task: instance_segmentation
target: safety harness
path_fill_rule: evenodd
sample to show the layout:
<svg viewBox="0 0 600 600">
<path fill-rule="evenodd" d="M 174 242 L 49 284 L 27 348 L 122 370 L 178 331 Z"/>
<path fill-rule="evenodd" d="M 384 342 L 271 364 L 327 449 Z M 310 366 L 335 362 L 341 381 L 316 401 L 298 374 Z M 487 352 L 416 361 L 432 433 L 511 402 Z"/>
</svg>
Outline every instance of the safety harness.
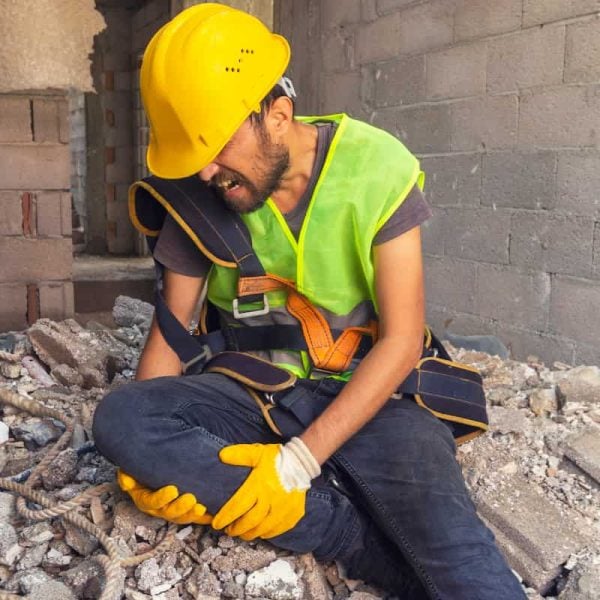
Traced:
<svg viewBox="0 0 600 600">
<path fill-rule="evenodd" d="M 162 335 L 181 360 L 184 375 L 215 371 L 231 377 L 248 387 L 271 427 L 280 433 L 268 417 L 269 408 L 255 391 L 271 394 L 293 387 L 297 379 L 296 375 L 248 352 L 280 349 L 306 351 L 316 371 L 334 375 L 347 370 L 353 359 L 364 358 L 377 340 L 376 320 L 363 327 L 349 327 L 343 330 L 332 329 L 316 306 L 297 290 L 293 281 L 265 271 L 253 248 L 250 233 L 239 215 L 225 207 L 221 200 L 196 176 L 183 179 L 167 180 L 152 176 L 134 183 L 129 189 L 129 211 L 134 226 L 147 237 L 149 248 L 153 252 L 166 216 L 170 214 L 201 252 L 214 264 L 238 271 L 237 295 L 230 310 L 241 326 L 229 326 L 220 321 L 217 308 L 205 299 L 196 331 L 191 336 L 169 309 L 161 291 L 161 266 L 157 263 L 157 288 L 155 296 L 156 319 Z M 422 358 L 398 389 L 397 396 L 408 395 L 439 418 L 451 422 L 457 443 L 469 440 L 488 429 L 488 421 L 481 376 L 475 369 L 452 360 L 441 343 L 427 326 L 425 332 Z M 242 325 L 244 319 L 268 314 L 270 310 L 267 293 L 283 289 L 287 294 L 286 309 L 298 320 L 298 325 Z"/>
</svg>

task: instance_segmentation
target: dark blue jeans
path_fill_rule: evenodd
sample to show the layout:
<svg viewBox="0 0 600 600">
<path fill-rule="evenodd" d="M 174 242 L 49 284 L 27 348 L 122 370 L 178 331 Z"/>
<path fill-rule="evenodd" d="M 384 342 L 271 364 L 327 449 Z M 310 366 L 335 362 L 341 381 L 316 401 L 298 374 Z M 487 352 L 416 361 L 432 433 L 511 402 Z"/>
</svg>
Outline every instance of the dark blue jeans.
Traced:
<svg viewBox="0 0 600 600">
<path fill-rule="evenodd" d="M 410 399 L 393 399 L 329 461 L 307 494 L 306 514 L 294 529 L 269 541 L 282 548 L 298 552 L 313 552 L 319 560 L 335 559 L 357 565 L 361 549 L 373 554 L 373 545 L 364 544 L 367 527 L 386 532 L 385 548 L 393 548 L 392 569 L 403 576 L 388 589 L 404 598 L 476 599 L 489 600 L 525 598 L 523 591 L 497 548 L 492 535 L 477 516 L 456 461 L 454 441 L 449 428 Z M 276 443 L 282 440 L 268 428 L 256 404 L 243 387 L 218 373 L 191 376 L 161 378 L 127 385 L 109 394 L 99 405 L 94 420 L 94 440 L 101 453 L 150 489 L 174 483 L 181 492 L 192 492 L 214 515 L 244 480 L 250 470 L 221 463 L 217 454 L 223 446 L 238 443 Z M 306 420 L 306 407 L 313 403 L 319 413 L 340 391 L 341 383 L 325 379 L 319 383 L 303 382 L 279 400 L 292 406 L 302 420 Z M 304 427 L 290 411 L 277 409 L 270 413 L 287 437 L 301 433 Z M 367 570 L 376 569 L 377 557 L 369 556 L 370 564 Z"/>
</svg>

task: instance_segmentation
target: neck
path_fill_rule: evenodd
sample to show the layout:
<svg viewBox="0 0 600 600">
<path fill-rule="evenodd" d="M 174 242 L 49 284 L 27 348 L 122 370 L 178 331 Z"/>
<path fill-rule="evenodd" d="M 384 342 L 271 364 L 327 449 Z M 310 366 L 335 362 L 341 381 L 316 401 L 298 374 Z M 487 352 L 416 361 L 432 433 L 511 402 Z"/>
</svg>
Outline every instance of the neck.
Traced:
<svg viewBox="0 0 600 600">
<path fill-rule="evenodd" d="M 294 120 L 288 134 L 288 144 L 290 160 L 290 165 L 283 177 L 280 186 L 270 197 L 282 213 L 287 213 L 293 210 L 297 205 L 305 191 L 312 172 L 316 156 L 318 134 L 316 126 L 295 121 Z"/>
</svg>

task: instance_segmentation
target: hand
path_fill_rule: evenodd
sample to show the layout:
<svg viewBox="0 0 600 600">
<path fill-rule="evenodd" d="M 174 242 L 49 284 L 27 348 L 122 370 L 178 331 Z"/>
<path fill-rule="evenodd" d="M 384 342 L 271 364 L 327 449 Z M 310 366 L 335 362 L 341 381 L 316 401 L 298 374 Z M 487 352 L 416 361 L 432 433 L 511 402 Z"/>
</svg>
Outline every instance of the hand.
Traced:
<svg viewBox="0 0 600 600">
<path fill-rule="evenodd" d="M 186 524 L 193 523 L 205 525 L 211 523 L 213 517 L 206 513 L 206 507 L 198 502 L 193 494 L 189 493 L 179 495 L 178 488 L 174 485 L 169 485 L 154 491 L 144 487 L 129 475 L 118 469 L 117 474 L 117 480 L 121 489 L 129 494 L 137 508 L 144 513 L 178 524 Z"/>
<path fill-rule="evenodd" d="M 216 529 L 225 529 L 226 534 L 248 540 L 259 537 L 265 539 L 272 538 L 293 528 L 305 514 L 305 504 L 306 492 L 310 487 L 310 481 L 321 473 L 319 465 L 304 443 L 297 437 L 286 444 L 242 444 L 229 446 L 222 449 L 219 454 L 221 461 L 231 465 L 252 467 L 252 470 L 244 482 L 213 518 L 212 526 Z"/>
</svg>

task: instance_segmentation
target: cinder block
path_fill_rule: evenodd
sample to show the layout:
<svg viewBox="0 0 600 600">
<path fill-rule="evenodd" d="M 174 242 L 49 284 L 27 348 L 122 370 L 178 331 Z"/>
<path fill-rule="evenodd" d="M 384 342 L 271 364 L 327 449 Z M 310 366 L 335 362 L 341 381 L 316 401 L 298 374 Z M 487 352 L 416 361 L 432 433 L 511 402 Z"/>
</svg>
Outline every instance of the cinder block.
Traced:
<svg viewBox="0 0 600 600">
<path fill-rule="evenodd" d="M 534 153 L 497 152 L 483 155 L 482 170 L 482 204 L 492 206 L 537 209 L 553 209 L 556 204 L 556 194 L 555 177 L 557 156 L 554 152 L 545 151 Z"/>
<path fill-rule="evenodd" d="M 410 7 L 400 12 L 394 12 L 370 23 L 360 26 L 357 31 L 356 52 L 356 60 L 361 64 L 395 57 L 401 54 L 416 53 L 438 48 L 453 42 L 453 9 L 450 3 L 440 0 L 434 2 Z"/>
<path fill-rule="evenodd" d="M 377 10 L 382 15 L 407 6 L 415 2 L 415 0 L 376 0 L 376 4 Z"/>
<path fill-rule="evenodd" d="M 0 95 L 0 143 L 5 142 L 28 142 L 32 140 L 32 129 L 30 109 L 30 99 L 21 97 L 12 97 L 9 95 Z"/>
<path fill-rule="evenodd" d="M 552 333 L 590 344 L 597 344 L 600 337 L 600 319 L 598 319 L 598 308 L 600 304 L 600 287 L 597 281 L 593 281 L 558 275 L 552 278 L 552 289 L 550 305 L 550 326 Z"/>
<path fill-rule="evenodd" d="M 325 72 L 331 72 L 345 70 L 349 69 L 349 59 L 351 48 L 353 38 L 349 37 L 345 30 L 334 30 L 322 35 L 322 67 Z"/>
<path fill-rule="evenodd" d="M 509 241 L 511 217 L 507 211 L 495 210 L 488 208 L 481 207 L 479 208 L 454 208 L 447 212 L 445 243 L 445 251 L 446 255 L 464 259 L 500 264 L 509 264 Z"/>
<path fill-rule="evenodd" d="M 24 330 L 27 326 L 27 320 L 26 316 L 27 304 L 27 292 L 25 284 L 0 284 L 0 332 L 12 330 Z"/>
<path fill-rule="evenodd" d="M 425 99 L 425 55 L 406 58 L 402 58 L 377 65 L 375 75 L 375 85 L 374 106 L 379 107 L 397 106 L 417 103 Z"/>
<path fill-rule="evenodd" d="M 597 344 L 586 344 L 579 342 L 575 346 L 575 359 L 569 364 L 578 365 L 596 365 L 600 364 L 600 346 Z"/>
<path fill-rule="evenodd" d="M 377 0 L 361 0 L 361 20 L 364 22 L 371 22 L 377 19 L 379 15 L 377 11 Z"/>
<path fill-rule="evenodd" d="M 510 263 L 522 267 L 554 273 L 560 273 L 584 277 L 590 277 L 592 273 L 592 259 L 594 222 L 592 218 L 557 215 L 549 215 L 546 211 L 520 212 L 513 214 L 510 241 Z"/>
<path fill-rule="evenodd" d="M 322 110 L 326 113 L 344 111 L 355 117 L 359 115 L 362 111 L 361 106 L 361 88 L 362 82 L 360 72 L 352 72 L 328 74 L 323 76 L 322 81 L 323 98 L 322 99 Z"/>
<path fill-rule="evenodd" d="M 518 552 L 513 553 L 510 546 L 504 544 L 499 539 L 501 549 L 506 553 L 509 563 L 515 568 L 528 584 L 533 585 L 541 592 L 545 592 L 570 555 L 578 552 L 591 540 L 582 533 L 584 525 L 581 519 L 575 511 L 566 507 L 560 510 L 535 489 L 528 481 L 518 475 L 506 480 L 501 487 L 481 487 L 474 496 L 474 501 L 480 514 L 495 527 Z M 519 565 L 512 562 L 520 556 L 527 557 L 527 564 Z M 519 571 L 516 566 L 527 567 L 525 572 Z"/>
<path fill-rule="evenodd" d="M 431 105 L 421 105 L 405 108 L 389 108 L 376 111 L 373 116 L 373 123 L 387 130 L 401 139 L 412 152 L 424 154 L 432 153 L 449 152 L 451 148 L 452 124 L 450 108 L 447 104 L 433 104 Z"/>
<path fill-rule="evenodd" d="M 475 312 L 483 317 L 487 317 L 519 327 L 544 331 L 548 320 L 548 307 L 550 296 L 550 277 L 547 273 L 535 272 L 526 272 L 510 266 L 499 266 L 480 263 L 476 266 L 478 278 L 476 308 Z"/>
<path fill-rule="evenodd" d="M 16 192 L 10 192 L 0 191 L 0 215 L 2 215 L 0 219 L 0 235 L 6 235 L 11 236 L 18 235 L 22 235 L 22 223 L 23 217 L 22 213 L 21 196 Z"/>
<path fill-rule="evenodd" d="M 64 282 L 56 283 L 53 282 L 49 283 L 41 283 L 39 286 L 40 312 L 40 317 L 48 318 L 58 321 L 74 316 L 74 305 L 73 284 L 70 282 Z"/>
<path fill-rule="evenodd" d="M 432 257 L 425 257 L 425 278 L 426 296 L 430 303 L 446 306 L 449 310 L 453 310 L 465 313 L 473 313 L 475 305 L 476 283 L 476 273 L 475 262 L 463 261 L 449 257 L 436 258 Z"/>
<path fill-rule="evenodd" d="M 600 279 L 600 223 L 595 223 L 594 234 L 593 263 L 593 277 Z"/>
<path fill-rule="evenodd" d="M 556 21 L 573 17 L 596 13 L 598 10 L 598 0 L 524 0 L 523 11 L 523 26 L 528 27 L 534 25 Z"/>
<path fill-rule="evenodd" d="M 22 145 L 12 144 L 10 145 L 0 145 L 0 179 L 5 189 L 68 189 L 70 185 L 70 157 L 68 145 Z"/>
<path fill-rule="evenodd" d="M 33 98 L 33 125 L 34 141 L 39 142 L 46 142 L 57 143 L 59 140 L 59 130 L 58 107 L 57 101 L 53 98 Z"/>
<path fill-rule="evenodd" d="M 114 81 L 115 91 L 127 91 L 131 90 L 132 86 L 132 76 L 130 71 L 116 71 Z"/>
<path fill-rule="evenodd" d="M 444 247 L 445 239 L 445 226 L 447 218 L 445 209 L 440 208 L 436 208 L 430 218 L 421 225 L 421 233 L 423 252 L 430 256 L 443 256 L 445 253 Z"/>
<path fill-rule="evenodd" d="M 431 99 L 466 97 L 484 94 L 486 89 L 486 72 L 487 52 L 486 43 L 475 43 L 466 45 L 458 46 L 445 50 L 427 54 L 426 59 L 426 85 L 427 97 Z"/>
<path fill-rule="evenodd" d="M 36 194 L 37 204 L 37 227 L 38 235 L 42 237 L 62 236 L 62 212 L 61 214 L 62 205 L 61 192 L 40 192 Z"/>
<path fill-rule="evenodd" d="M 426 197 L 434 206 L 476 206 L 480 204 L 481 186 L 481 154 L 461 154 L 436 157 L 426 157 L 421 160 L 421 168 L 426 172 L 425 189 Z"/>
<path fill-rule="evenodd" d="M 565 450 L 565 455 L 580 468 L 590 476 L 598 483 L 600 483 L 600 428 L 594 427 L 584 431 L 583 433 L 578 433 L 568 438 Z"/>
<path fill-rule="evenodd" d="M 63 236 L 72 236 L 72 198 L 70 193 L 63 192 L 61 195 L 61 232 Z"/>
<path fill-rule="evenodd" d="M 600 91 L 597 86 L 577 87 L 564 86 L 535 93 L 523 93 L 521 97 L 519 116 L 519 144 L 523 146 L 539 146 L 543 147 L 570 146 L 574 147 L 593 146 L 597 143 L 597 130 L 600 123 Z"/>
<path fill-rule="evenodd" d="M 428 302 L 426 314 L 426 321 L 430 326 L 438 337 L 442 336 L 446 331 L 459 335 L 496 335 L 496 328 L 495 324 L 492 320 L 482 318 L 478 316 L 453 310 L 449 310 L 446 306 L 440 306 Z"/>
<path fill-rule="evenodd" d="M 71 138 L 70 117 L 68 99 L 66 98 L 57 99 L 59 136 L 58 141 L 61 143 L 66 144 L 70 142 Z M 85 117 L 82 110 L 80 117 L 81 127 L 78 133 L 85 139 Z"/>
<path fill-rule="evenodd" d="M 572 340 L 560 336 L 542 332 L 534 331 L 526 327 L 512 327 L 510 323 L 500 322 L 497 326 L 497 335 L 505 344 L 510 351 L 511 359 L 524 361 L 530 355 L 536 356 L 549 365 L 558 360 L 570 364 L 575 364 L 574 355 L 577 344 Z"/>
<path fill-rule="evenodd" d="M 564 82 L 598 82 L 600 78 L 600 19 L 596 19 L 589 22 L 570 25 L 566 27 L 566 49 Z"/>
<path fill-rule="evenodd" d="M 6 257 L 0 269 L 0 282 L 27 282 L 41 280 L 67 280 L 71 278 L 73 257 L 72 256 L 72 243 L 69 238 L 51 239 L 37 239 L 14 237 L 0 237 L 0 256 Z"/>
<path fill-rule="evenodd" d="M 488 53 L 487 88 L 489 92 L 494 93 L 518 90 L 522 88 L 540 85 L 550 85 L 562 83 L 565 46 L 565 26 L 551 26 L 549 27 L 529 29 L 510 36 L 489 40 Z"/>
<path fill-rule="evenodd" d="M 124 183 L 131 182 L 133 174 L 133 149 L 131 146 L 115 147 L 115 161 L 106 165 L 106 183 Z"/>
<path fill-rule="evenodd" d="M 517 141 L 518 95 L 492 96 L 463 100 L 452 104 L 452 120 L 453 124 L 452 149 L 462 151 L 513 147 Z"/>
<path fill-rule="evenodd" d="M 489 2 L 489 0 L 458 0 L 455 17 L 455 36 L 457 41 L 479 37 L 486 37 L 519 29 L 521 25 L 522 7 L 522 0 L 504 0 L 500 2 Z"/>
<path fill-rule="evenodd" d="M 567 151 L 558 153 L 557 186 L 558 201 L 556 206 L 559 210 L 575 214 L 600 217 L 600 196 L 598 192 L 600 188 L 600 154 L 595 151 Z"/>
<path fill-rule="evenodd" d="M 345 0 L 343 3 L 338 0 L 325 0 L 321 2 L 321 15 L 323 31 L 330 30 L 341 26 L 359 22 L 361 19 L 361 4 L 360 0 Z"/>
</svg>

